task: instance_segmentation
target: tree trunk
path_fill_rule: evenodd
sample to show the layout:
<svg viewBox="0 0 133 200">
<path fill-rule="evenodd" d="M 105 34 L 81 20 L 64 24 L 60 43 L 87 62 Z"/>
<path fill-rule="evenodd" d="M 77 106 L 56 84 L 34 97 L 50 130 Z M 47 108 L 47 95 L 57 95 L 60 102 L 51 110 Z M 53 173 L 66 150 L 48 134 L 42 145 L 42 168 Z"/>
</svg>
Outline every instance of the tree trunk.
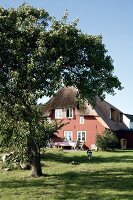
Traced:
<svg viewBox="0 0 133 200">
<path fill-rule="evenodd" d="M 39 152 L 40 148 L 39 150 L 37 146 L 34 142 L 32 142 L 31 149 L 30 162 L 31 160 L 31 168 L 32 176 L 34 177 L 38 177 L 43 175 L 42 172 L 41 164 L 40 159 L 40 150 Z"/>
</svg>

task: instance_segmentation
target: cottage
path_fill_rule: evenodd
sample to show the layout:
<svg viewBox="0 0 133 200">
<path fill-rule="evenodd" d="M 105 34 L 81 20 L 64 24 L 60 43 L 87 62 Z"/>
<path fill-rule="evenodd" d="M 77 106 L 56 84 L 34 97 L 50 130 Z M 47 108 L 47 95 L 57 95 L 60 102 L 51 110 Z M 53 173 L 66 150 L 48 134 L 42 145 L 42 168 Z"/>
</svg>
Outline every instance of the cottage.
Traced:
<svg viewBox="0 0 133 200">
<path fill-rule="evenodd" d="M 121 133 L 131 132 L 129 125 L 128 116 L 123 113 L 118 109 L 112 105 L 105 101 L 101 101 L 101 100 L 97 98 L 96 104 L 94 108 L 86 101 L 84 106 L 80 107 L 77 100 L 77 89 L 74 87 L 64 87 L 60 89 L 54 94 L 52 98 L 44 105 L 42 110 L 44 118 L 45 116 L 50 121 L 55 119 L 60 121 L 61 120 L 66 124 L 62 129 L 58 131 L 57 138 L 57 142 L 61 142 L 66 141 L 68 146 L 72 144 L 75 148 L 74 142 L 80 142 L 85 148 L 96 149 L 96 134 L 102 134 L 105 129 L 109 129 L 118 134 L 121 135 Z M 131 134 L 132 140 L 129 146 L 133 148 L 133 130 Z M 65 146 L 65 142 L 61 144 Z M 126 136 L 122 135 L 122 138 Z M 127 144 L 128 147 L 128 141 Z M 59 145 L 59 143 L 56 144 Z"/>
</svg>

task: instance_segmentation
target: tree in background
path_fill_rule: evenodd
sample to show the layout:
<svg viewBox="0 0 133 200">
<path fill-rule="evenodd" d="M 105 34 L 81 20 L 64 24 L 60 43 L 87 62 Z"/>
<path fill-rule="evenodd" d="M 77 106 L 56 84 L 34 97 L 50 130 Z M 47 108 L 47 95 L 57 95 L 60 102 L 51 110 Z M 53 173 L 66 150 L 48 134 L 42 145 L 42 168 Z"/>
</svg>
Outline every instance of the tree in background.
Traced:
<svg viewBox="0 0 133 200">
<path fill-rule="evenodd" d="M 96 144 L 98 148 L 98 149 L 105 150 L 105 151 L 112 150 L 118 146 L 118 139 L 116 135 L 112 132 L 110 131 L 112 130 L 106 129 L 102 135 L 98 134 L 97 133 L 96 140 Z"/>
<path fill-rule="evenodd" d="M 40 110 L 37 104 L 37 100 L 43 96 L 50 96 L 61 87 L 63 82 L 67 86 L 73 86 L 77 87 L 81 98 L 90 100 L 89 102 L 94 103 L 97 96 L 104 98 L 106 93 L 114 94 L 114 89 L 121 89 L 121 84 L 118 78 L 112 74 L 114 69 L 111 57 L 107 55 L 107 51 L 104 44 L 102 42 L 102 36 L 94 36 L 82 33 L 77 27 L 77 22 L 76 20 L 70 23 L 67 22 L 67 11 L 59 22 L 54 19 L 51 19 L 46 11 L 42 9 L 37 9 L 25 4 L 24 4 L 16 9 L 11 8 L 9 9 L 0 8 L 0 99 L 1 119 L 0 142 L 4 145 L 12 146 L 18 149 L 19 151 L 26 148 L 27 150 L 32 169 L 32 176 L 42 176 L 42 171 L 40 161 L 40 148 L 48 139 L 52 137 L 54 132 L 62 125 L 57 125 L 57 123 L 49 124 L 46 120 L 42 119 Z M 5 120 L 2 119 L 4 115 Z"/>
</svg>

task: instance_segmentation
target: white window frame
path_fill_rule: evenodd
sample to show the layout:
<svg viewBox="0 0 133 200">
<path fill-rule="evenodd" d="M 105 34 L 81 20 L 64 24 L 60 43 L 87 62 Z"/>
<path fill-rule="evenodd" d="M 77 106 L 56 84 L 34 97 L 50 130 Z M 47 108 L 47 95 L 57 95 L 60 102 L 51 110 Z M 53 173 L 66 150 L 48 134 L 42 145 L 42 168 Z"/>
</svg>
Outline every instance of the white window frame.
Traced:
<svg viewBox="0 0 133 200">
<path fill-rule="evenodd" d="M 73 132 L 71 131 L 64 131 L 64 135 L 65 141 L 72 141 L 73 139 Z M 67 136 L 66 137 L 66 135 L 67 135 Z M 70 140 L 70 138 L 71 138 L 71 139 Z"/>
<path fill-rule="evenodd" d="M 80 124 L 84 124 L 84 116 L 80 116 Z"/>
<path fill-rule="evenodd" d="M 65 117 L 68 118 L 73 118 L 73 108 L 69 108 L 65 109 Z M 67 116 L 67 110 L 69 112 L 69 116 Z M 71 114 L 71 115 L 70 116 L 70 114 Z"/>
<path fill-rule="evenodd" d="M 63 115 L 62 109 L 55 109 L 55 119 L 60 119 L 64 116 Z"/>
<path fill-rule="evenodd" d="M 84 142 L 86 142 L 86 131 L 77 131 L 77 141 Z M 85 140 L 83 140 L 82 134 L 85 133 Z M 78 136 L 80 132 L 81 136 L 81 140 L 79 140 Z"/>
</svg>

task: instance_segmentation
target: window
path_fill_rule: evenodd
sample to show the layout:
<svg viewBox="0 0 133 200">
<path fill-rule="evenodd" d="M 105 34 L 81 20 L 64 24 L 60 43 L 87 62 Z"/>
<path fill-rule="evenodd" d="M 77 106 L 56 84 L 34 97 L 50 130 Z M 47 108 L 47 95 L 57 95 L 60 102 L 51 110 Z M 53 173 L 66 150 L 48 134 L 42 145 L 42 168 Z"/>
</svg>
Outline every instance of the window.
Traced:
<svg viewBox="0 0 133 200">
<path fill-rule="evenodd" d="M 55 118 L 57 119 L 62 118 L 62 109 L 55 109 Z"/>
<path fill-rule="evenodd" d="M 119 113 L 119 120 L 122 124 L 123 122 L 123 113 Z"/>
<path fill-rule="evenodd" d="M 87 141 L 86 140 L 86 131 L 77 131 L 77 140 L 81 142 Z"/>
<path fill-rule="evenodd" d="M 84 124 L 84 116 L 80 116 L 80 124 Z"/>
<path fill-rule="evenodd" d="M 64 131 L 64 140 L 67 141 L 72 141 L 72 131 Z"/>
<path fill-rule="evenodd" d="M 110 110 L 110 119 L 114 121 L 116 121 L 116 110 L 112 108 Z"/>
<path fill-rule="evenodd" d="M 69 118 L 73 118 L 73 109 L 71 108 L 67 109 L 66 110 L 66 117 Z"/>
</svg>

